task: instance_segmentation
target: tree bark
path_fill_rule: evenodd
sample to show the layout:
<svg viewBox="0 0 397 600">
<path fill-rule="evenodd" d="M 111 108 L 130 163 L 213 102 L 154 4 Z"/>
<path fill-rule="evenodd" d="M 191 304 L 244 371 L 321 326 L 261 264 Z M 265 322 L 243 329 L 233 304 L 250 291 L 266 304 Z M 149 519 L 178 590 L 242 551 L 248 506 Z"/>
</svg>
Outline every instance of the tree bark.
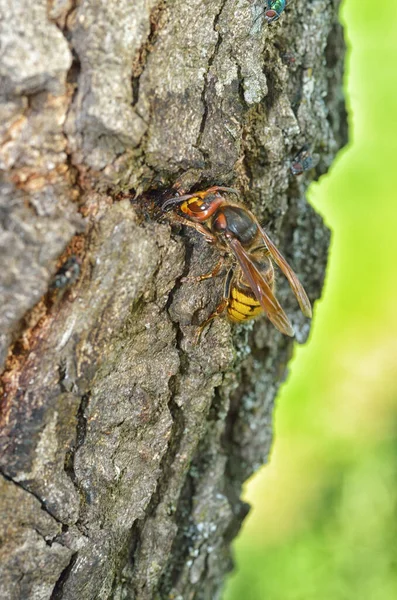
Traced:
<svg viewBox="0 0 397 600">
<path fill-rule="evenodd" d="M 341 83 L 344 43 L 337 15 L 339 0 L 292 1 L 278 22 L 267 25 L 263 18 L 264 3 L 251 0 L 136 0 L 36 0 L 0 1 L 1 25 L 1 249 L 2 254 L 0 332 L 3 394 L 1 408 L 1 558 L 0 597 L 10 599 L 212 599 L 219 596 L 225 573 L 231 569 L 230 544 L 248 510 L 239 498 L 242 482 L 267 460 L 272 434 L 272 406 L 294 344 L 264 320 L 235 328 L 223 319 L 215 320 L 197 347 L 192 343 L 196 325 L 209 315 L 221 296 L 222 278 L 197 284 L 181 282 L 183 275 L 207 272 L 218 257 L 198 234 L 172 230 L 167 222 L 159 222 L 159 202 L 178 180 L 185 190 L 219 184 L 236 186 L 297 271 L 312 301 L 320 295 L 330 234 L 303 196 L 310 181 L 326 171 L 347 136 Z M 300 313 L 287 284 L 280 278 L 277 294 L 293 322 L 298 342 L 306 341 L 310 325 Z M 291 159 L 305 143 L 321 156 L 317 166 L 298 178 L 290 174 Z M 78 273 L 64 289 L 56 273 L 73 256 Z"/>
</svg>

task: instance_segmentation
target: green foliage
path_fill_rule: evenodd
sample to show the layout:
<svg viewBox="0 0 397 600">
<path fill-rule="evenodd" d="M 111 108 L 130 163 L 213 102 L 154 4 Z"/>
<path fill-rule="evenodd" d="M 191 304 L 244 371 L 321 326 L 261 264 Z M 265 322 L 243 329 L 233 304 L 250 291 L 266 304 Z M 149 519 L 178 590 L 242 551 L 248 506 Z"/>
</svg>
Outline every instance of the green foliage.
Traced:
<svg viewBox="0 0 397 600">
<path fill-rule="evenodd" d="M 290 538 L 286 543 L 273 546 L 250 544 L 248 540 L 241 540 L 238 552 L 238 563 L 242 574 L 236 576 L 227 596 L 231 598 L 282 600 L 349 600 L 356 598 L 363 600 L 391 600 L 397 597 L 397 559 L 395 515 L 396 508 L 395 497 L 397 479 L 396 442 L 379 445 L 374 455 L 368 455 L 341 473 L 337 481 L 329 481 L 329 488 L 323 491 L 320 507 L 313 514 L 309 526 Z"/>
<path fill-rule="evenodd" d="M 349 45 L 346 85 L 350 117 L 350 145 L 338 157 L 329 174 L 311 187 L 310 200 L 333 231 L 330 259 L 323 299 L 316 307 L 312 335 L 309 343 L 296 351 L 289 379 L 278 399 L 275 448 L 270 465 L 247 485 L 246 499 L 255 506 L 235 546 L 237 573 L 230 578 L 224 596 L 224 600 L 352 600 L 394 600 L 397 596 L 396 506 L 397 490 L 397 381 L 395 376 L 397 351 L 397 318 L 395 304 L 397 293 L 396 261 L 397 257 L 396 159 L 397 153 L 397 26 L 394 0 L 387 0 L 375 6 L 372 0 L 345 0 L 341 12 Z"/>
</svg>

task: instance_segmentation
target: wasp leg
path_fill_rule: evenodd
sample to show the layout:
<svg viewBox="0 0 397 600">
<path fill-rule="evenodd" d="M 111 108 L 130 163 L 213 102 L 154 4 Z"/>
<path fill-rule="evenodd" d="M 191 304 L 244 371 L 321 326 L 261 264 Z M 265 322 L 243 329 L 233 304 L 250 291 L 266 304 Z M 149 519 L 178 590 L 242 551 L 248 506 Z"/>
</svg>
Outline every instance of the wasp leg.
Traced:
<svg viewBox="0 0 397 600">
<path fill-rule="evenodd" d="M 184 195 L 189 191 L 185 187 L 182 180 L 180 179 L 178 179 L 174 184 L 172 188 L 174 191 L 175 189 L 175 195 L 179 195 L 180 196 Z"/>
<path fill-rule="evenodd" d="M 194 229 L 202 235 L 208 243 L 214 244 L 217 242 L 217 238 L 203 225 L 200 223 L 195 223 L 177 214 L 173 213 L 170 218 L 172 220 L 186 226 L 190 227 Z"/>
<path fill-rule="evenodd" d="M 196 332 L 194 339 L 194 343 L 196 346 L 199 342 L 203 331 L 211 321 L 217 317 L 222 315 L 226 309 L 228 305 L 230 296 L 231 284 L 234 273 L 234 269 L 230 268 L 227 274 L 225 279 L 223 299 L 212 314 L 199 326 Z"/>
<path fill-rule="evenodd" d="M 222 255 L 218 262 L 213 269 L 213 270 L 207 273 L 200 276 L 191 276 L 183 277 L 180 282 L 198 282 L 216 277 L 224 265 L 225 261 L 225 257 L 223 256 Z"/>
<path fill-rule="evenodd" d="M 229 300 L 224 298 L 213 313 L 199 326 L 195 334 L 194 339 L 194 343 L 196 346 L 199 342 L 203 331 L 212 320 L 219 316 L 221 316 L 226 309 L 228 304 Z"/>
</svg>

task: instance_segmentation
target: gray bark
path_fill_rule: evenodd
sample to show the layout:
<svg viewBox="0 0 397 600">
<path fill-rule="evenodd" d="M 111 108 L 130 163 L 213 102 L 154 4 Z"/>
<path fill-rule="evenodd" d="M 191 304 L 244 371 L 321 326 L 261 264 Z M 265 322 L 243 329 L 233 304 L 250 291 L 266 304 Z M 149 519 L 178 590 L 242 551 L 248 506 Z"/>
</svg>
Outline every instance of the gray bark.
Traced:
<svg viewBox="0 0 397 600">
<path fill-rule="evenodd" d="M 224 575 L 231 568 L 230 545 L 248 509 L 239 499 L 242 482 L 266 461 L 272 436 L 272 406 L 294 344 L 262 318 L 254 324 L 232 328 L 224 319 L 215 320 L 197 347 L 192 342 L 196 325 L 208 315 L 221 296 L 222 278 L 198 284 L 180 282 L 183 275 L 205 273 L 217 260 L 216 252 L 196 233 L 174 231 L 159 219 L 158 200 L 179 180 L 186 189 L 219 184 L 236 186 L 295 268 L 313 301 L 320 295 L 330 234 L 304 198 L 309 181 L 327 170 L 347 134 L 341 84 L 344 43 L 337 17 L 339 0 L 294 1 L 276 24 L 263 23 L 263 2 L 251 0 L 136 0 L 36 0 L 0 1 L 1 79 L 0 159 L 2 171 L 0 248 L 2 257 L 0 318 L 2 379 L 1 434 L 0 597 L 10 599 L 211 599 L 219 596 Z M 280 277 L 277 294 L 294 324 L 299 342 L 305 342 L 310 326 L 300 313 L 286 283 Z M 290 174 L 290 159 L 307 142 L 320 156 L 319 166 L 297 179 Z M 77 282 L 56 292 L 50 287 L 54 274 L 71 254 L 80 258 L 81 272 Z"/>
</svg>

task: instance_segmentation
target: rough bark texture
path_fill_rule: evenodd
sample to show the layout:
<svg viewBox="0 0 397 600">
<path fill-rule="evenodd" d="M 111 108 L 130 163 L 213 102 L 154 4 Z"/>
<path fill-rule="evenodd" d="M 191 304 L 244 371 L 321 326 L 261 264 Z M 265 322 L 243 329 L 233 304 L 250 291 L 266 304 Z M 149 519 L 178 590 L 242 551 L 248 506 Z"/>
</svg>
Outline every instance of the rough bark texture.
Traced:
<svg viewBox="0 0 397 600">
<path fill-rule="evenodd" d="M 158 222 L 158 202 L 178 179 L 186 189 L 217 184 L 236 186 L 292 263 L 313 301 L 320 295 L 330 234 L 303 197 L 310 180 L 326 171 L 347 133 L 341 91 L 343 39 L 337 19 L 339 0 L 294 0 L 277 23 L 268 26 L 263 20 L 263 3 L 255 0 L 38 0 L 0 0 L 1 53 L 0 159 L 2 168 L 0 249 L 2 258 L 0 323 L 2 376 L 1 435 L 0 598 L 15 599 L 211 599 L 219 596 L 224 575 L 231 568 L 230 545 L 248 509 L 239 499 L 241 483 L 266 460 L 272 436 L 272 406 L 294 344 L 262 319 L 251 325 L 232 329 L 224 319 L 215 320 L 197 347 L 192 344 L 195 327 L 213 308 L 221 295 L 222 279 L 195 284 L 180 282 L 183 275 L 208 271 L 217 255 L 196 233 L 172 231 L 167 223 Z M 299 343 L 306 340 L 310 327 L 297 308 L 289 288 L 280 278 L 278 294 L 295 326 Z M 316 169 L 294 179 L 289 168 L 291 159 L 306 142 L 322 157 Z M 53 275 L 71 254 L 82 263 L 79 279 L 65 289 L 52 289 Z"/>
</svg>

